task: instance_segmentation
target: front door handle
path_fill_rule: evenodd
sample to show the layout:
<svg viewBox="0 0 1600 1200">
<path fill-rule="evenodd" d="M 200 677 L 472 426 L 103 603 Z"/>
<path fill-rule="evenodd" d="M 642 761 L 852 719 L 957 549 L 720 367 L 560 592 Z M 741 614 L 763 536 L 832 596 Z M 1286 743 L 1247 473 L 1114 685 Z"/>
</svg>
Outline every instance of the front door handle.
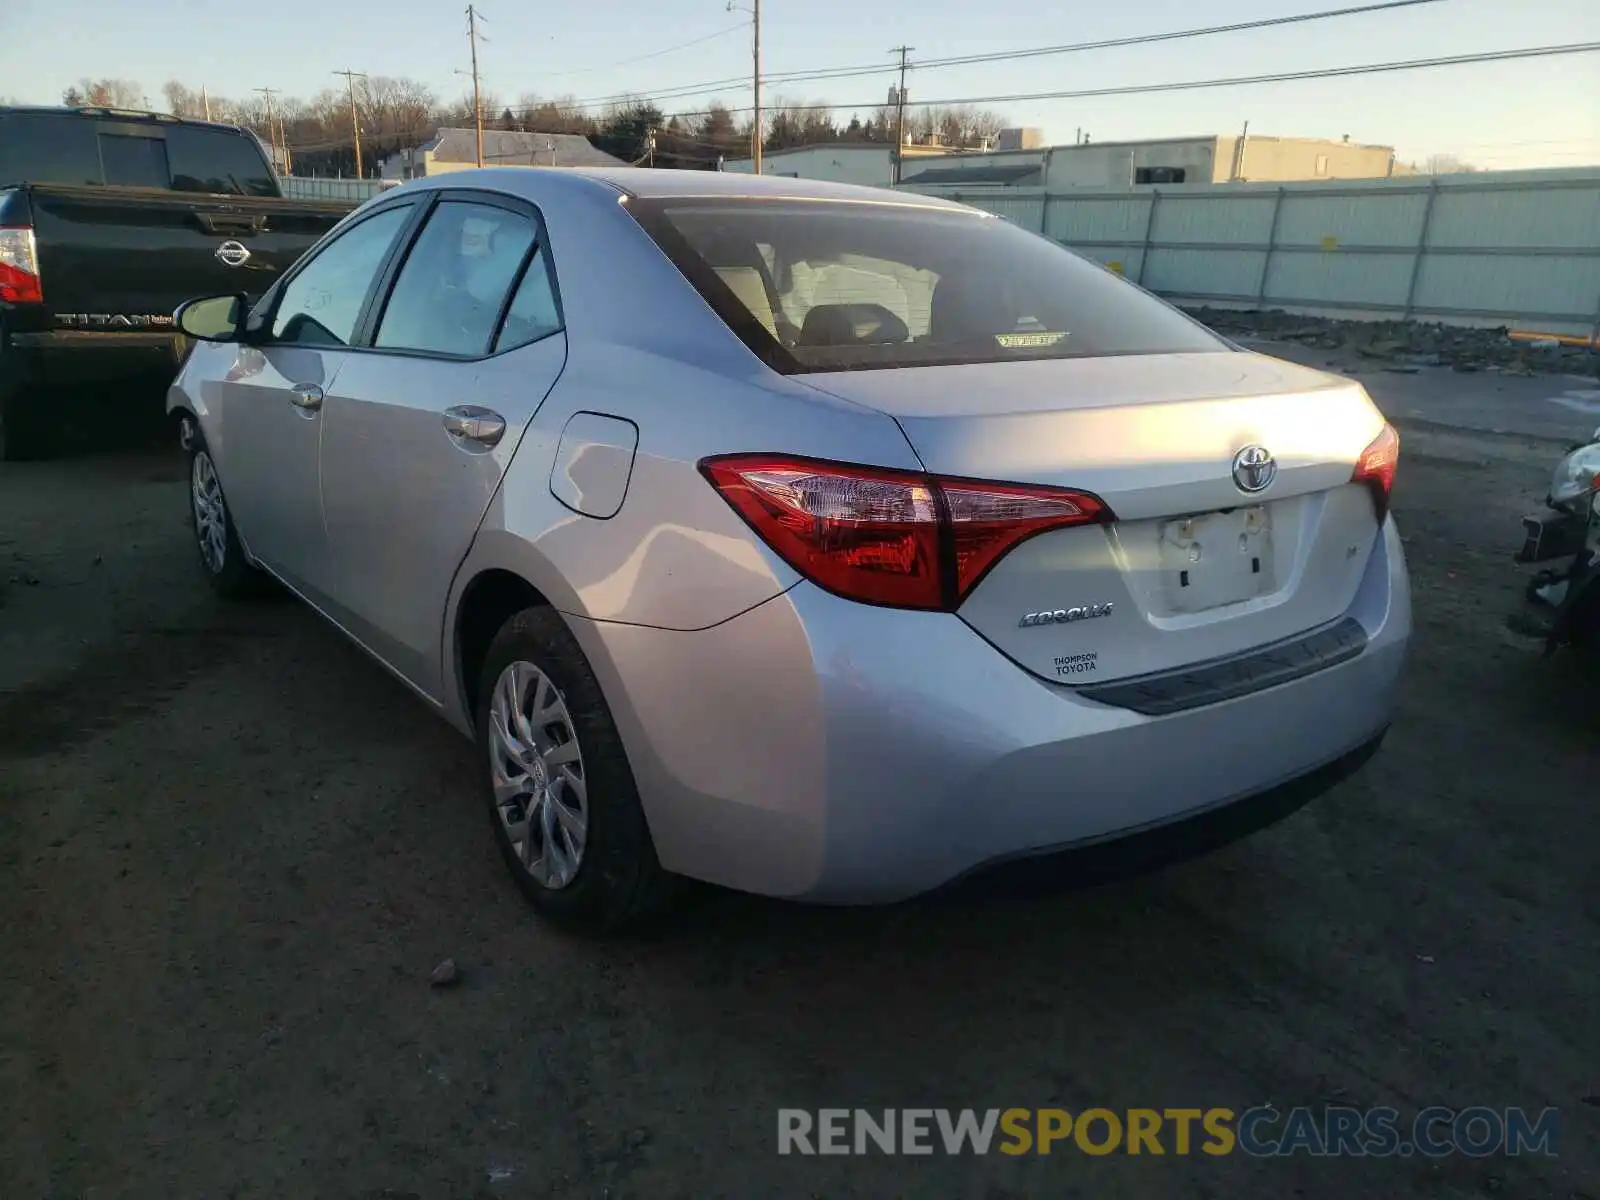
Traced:
<svg viewBox="0 0 1600 1200">
<path fill-rule="evenodd" d="M 487 448 L 495 446 L 502 438 L 506 430 L 506 423 L 503 417 L 491 410 L 473 405 L 451 407 L 443 413 L 443 424 L 448 434 L 454 439 Z"/>
<path fill-rule="evenodd" d="M 301 410 L 308 412 L 318 411 L 322 406 L 324 398 L 324 392 L 318 385 L 296 385 L 291 389 L 290 396 L 291 403 Z"/>
</svg>

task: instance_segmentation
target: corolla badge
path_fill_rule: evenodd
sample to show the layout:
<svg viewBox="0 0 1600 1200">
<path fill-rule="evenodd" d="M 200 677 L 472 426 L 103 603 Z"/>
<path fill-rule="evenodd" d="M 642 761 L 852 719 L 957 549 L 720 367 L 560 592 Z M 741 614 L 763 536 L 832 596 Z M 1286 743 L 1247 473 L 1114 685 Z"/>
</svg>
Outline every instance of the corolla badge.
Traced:
<svg viewBox="0 0 1600 1200">
<path fill-rule="evenodd" d="M 1244 447 L 1235 454 L 1232 463 L 1232 476 L 1239 489 L 1247 493 L 1257 493 L 1266 489 L 1274 481 L 1277 471 L 1277 463 L 1269 451 L 1263 446 L 1252 444 Z"/>
<path fill-rule="evenodd" d="M 1112 615 L 1113 603 L 1107 602 L 1062 609 L 1037 611 L 1025 614 L 1019 621 L 1019 627 L 1027 627 L 1059 623 L 1063 624 Z"/>
<path fill-rule="evenodd" d="M 215 251 L 215 257 L 225 265 L 231 267 L 240 267 L 251 258 L 251 251 L 242 243 L 236 240 L 228 240 L 220 244 Z"/>
</svg>

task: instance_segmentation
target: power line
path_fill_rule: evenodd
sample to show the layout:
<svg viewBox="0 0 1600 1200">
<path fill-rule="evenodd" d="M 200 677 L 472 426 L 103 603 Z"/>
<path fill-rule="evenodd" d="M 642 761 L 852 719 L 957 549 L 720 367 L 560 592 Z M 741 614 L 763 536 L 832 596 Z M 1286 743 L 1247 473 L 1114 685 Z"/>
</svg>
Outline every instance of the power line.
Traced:
<svg viewBox="0 0 1600 1200">
<path fill-rule="evenodd" d="M 1148 94 L 1328 78 L 1338 78 L 1412 70 L 1575 55 L 1600 51 L 1599 41 L 1370 64 L 1260 75 L 1039 93 L 1018 93 L 987 96 L 908 101 L 907 107 L 936 107 L 1086 98 L 1113 95 Z M 836 111 L 878 108 L 874 102 L 822 103 L 789 106 L 798 111 Z M 348 143 L 342 141 L 295 146 L 298 151 L 337 147 Z M 719 110 L 706 109 L 677 112 L 676 117 L 705 116 Z M 748 107 L 720 109 L 729 114 L 753 111 Z"/>
<path fill-rule="evenodd" d="M 1184 91 L 1365 75 L 1452 66 L 1573 55 L 1600 51 L 1600 42 L 1591 42 L 1359 65 L 1292 72 L 1052 92 L 1016 93 L 910 101 L 907 107 L 940 107 L 1027 102 Z M 808 111 L 866 110 L 881 106 L 875 101 L 849 103 L 819 103 L 790 105 L 791 110 Z M 678 111 L 679 117 L 709 115 L 712 110 Z M 734 113 L 750 112 L 749 107 L 727 107 L 723 111 Z"/>
<path fill-rule="evenodd" d="M 598 66 L 560 72 L 545 73 L 545 78 L 556 78 L 582 74 L 587 74 L 645 61 L 664 56 L 742 31 L 746 27 L 741 23 L 698 38 L 671 46 L 649 53 Z"/>
<path fill-rule="evenodd" d="M 1440 3 L 1445 0 L 1384 0 L 1378 3 L 1220 25 L 1190 28 L 1094 41 L 910 62 L 909 67 L 921 70 L 1049 56 L 1226 34 Z M 763 74 L 768 84 L 798 83 L 880 75 L 895 68 L 881 63 Z M 655 94 L 658 99 L 684 98 L 744 82 L 742 75 L 661 89 Z M 635 93 L 620 93 L 572 102 L 573 107 L 586 107 L 631 100 Z"/>
</svg>

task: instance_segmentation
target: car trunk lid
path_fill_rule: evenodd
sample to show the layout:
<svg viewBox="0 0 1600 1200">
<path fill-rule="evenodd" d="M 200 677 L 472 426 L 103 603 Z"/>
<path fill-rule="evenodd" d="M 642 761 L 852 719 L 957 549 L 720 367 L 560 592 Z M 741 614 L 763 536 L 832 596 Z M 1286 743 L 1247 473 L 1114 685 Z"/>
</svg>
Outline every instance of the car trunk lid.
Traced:
<svg viewBox="0 0 1600 1200">
<path fill-rule="evenodd" d="M 1349 609 L 1379 530 L 1371 494 L 1350 477 L 1363 451 L 1385 424 L 1359 384 L 1248 352 L 1108 357 L 809 374 L 802 378 L 820 389 L 894 416 L 927 469 L 934 474 L 1078 489 L 1100 497 L 1117 517 L 1113 523 L 1055 530 L 1029 539 L 1007 553 L 965 598 L 958 615 L 1013 660 L 1042 677 L 1064 683 L 1095 683 L 1159 672 L 1254 649 L 1334 621 Z M 1259 446 L 1272 464 L 1235 462 Z M 1258 492 L 1243 488 L 1262 479 L 1264 466 L 1271 478 Z"/>
</svg>

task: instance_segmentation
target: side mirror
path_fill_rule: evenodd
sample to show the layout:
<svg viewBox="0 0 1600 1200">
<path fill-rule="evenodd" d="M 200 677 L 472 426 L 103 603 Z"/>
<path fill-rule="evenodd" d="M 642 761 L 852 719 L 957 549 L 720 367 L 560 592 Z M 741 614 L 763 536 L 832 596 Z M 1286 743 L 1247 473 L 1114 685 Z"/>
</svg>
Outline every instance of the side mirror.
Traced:
<svg viewBox="0 0 1600 1200">
<path fill-rule="evenodd" d="M 228 342 L 240 340 L 244 320 L 249 310 L 247 298 L 243 293 L 202 298 L 186 302 L 175 311 L 174 322 L 180 332 L 196 339 L 215 342 Z"/>
</svg>

